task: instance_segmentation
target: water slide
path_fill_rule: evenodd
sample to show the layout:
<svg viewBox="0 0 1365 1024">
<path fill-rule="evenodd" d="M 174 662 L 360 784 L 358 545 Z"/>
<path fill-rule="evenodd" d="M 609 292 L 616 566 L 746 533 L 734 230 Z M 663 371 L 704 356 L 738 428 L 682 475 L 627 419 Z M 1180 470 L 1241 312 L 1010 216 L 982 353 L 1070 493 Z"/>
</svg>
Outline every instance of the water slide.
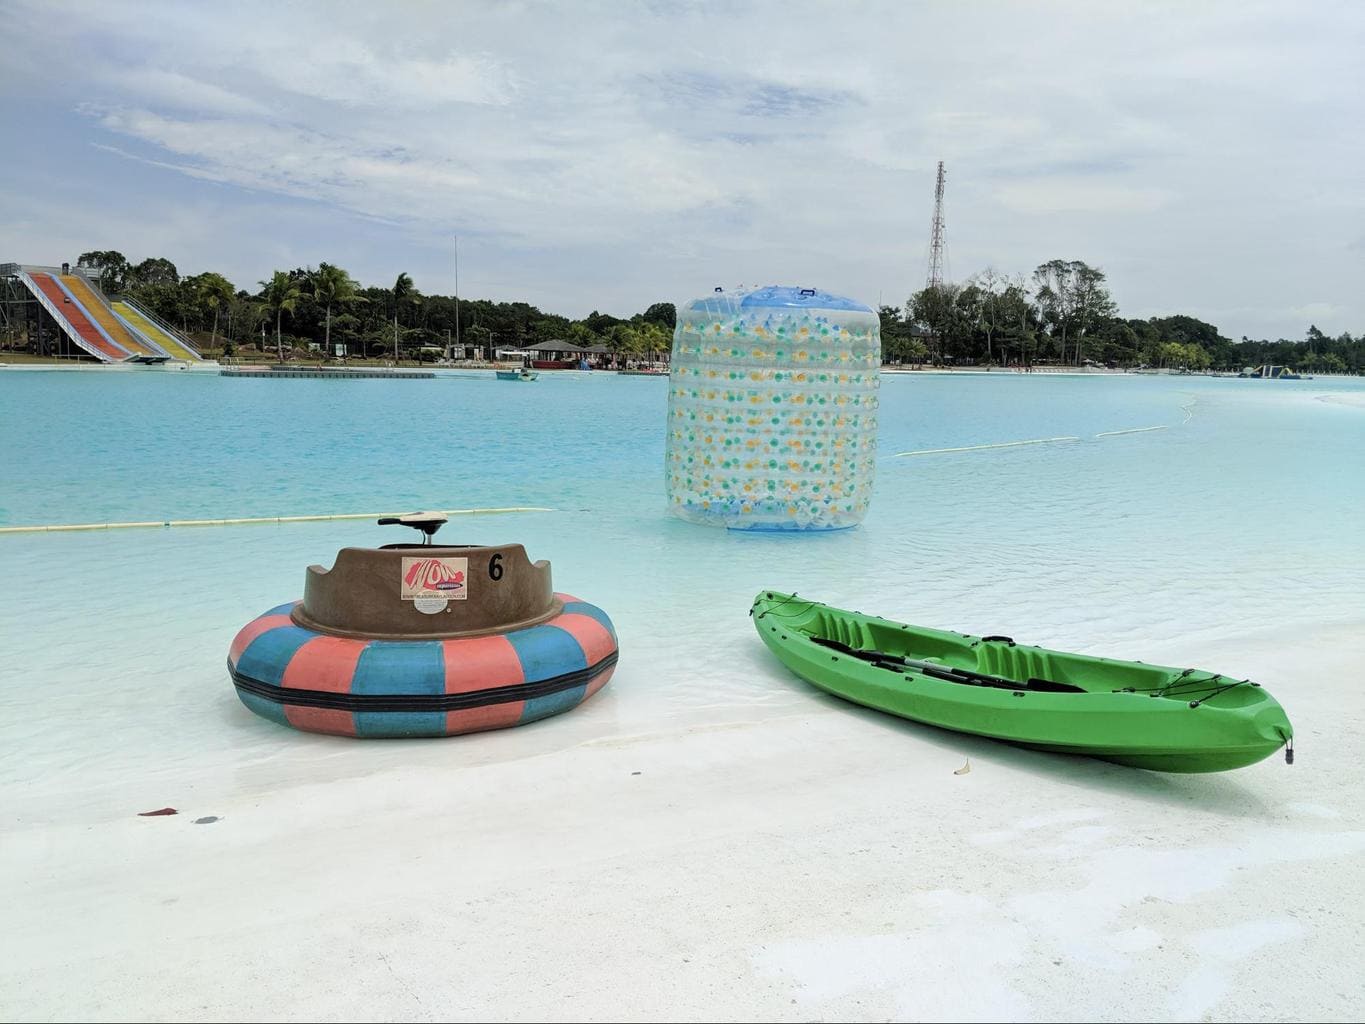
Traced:
<svg viewBox="0 0 1365 1024">
<path fill-rule="evenodd" d="M 135 355 L 158 356 L 168 355 L 156 345 L 147 341 L 126 327 L 102 295 L 81 276 L 74 274 L 60 275 L 60 282 L 81 307 L 86 316 L 96 322 L 106 336 L 118 346 Z"/>
<path fill-rule="evenodd" d="M 81 303 L 72 296 L 55 274 L 33 270 L 20 274 L 21 278 L 63 330 L 79 347 L 104 362 L 118 362 L 128 358 L 132 353 L 114 341 L 86 312 Z"/>
<path fill-rule="evenodd" d="M 202 361 L 201 357 L 179 333 L 140 308 L 129 300 L 117 300 L 111 303 L 113 310 L 124 324 L 145 341 L 153 345 L 175 359 L 190 361 Z"/>
</svg>

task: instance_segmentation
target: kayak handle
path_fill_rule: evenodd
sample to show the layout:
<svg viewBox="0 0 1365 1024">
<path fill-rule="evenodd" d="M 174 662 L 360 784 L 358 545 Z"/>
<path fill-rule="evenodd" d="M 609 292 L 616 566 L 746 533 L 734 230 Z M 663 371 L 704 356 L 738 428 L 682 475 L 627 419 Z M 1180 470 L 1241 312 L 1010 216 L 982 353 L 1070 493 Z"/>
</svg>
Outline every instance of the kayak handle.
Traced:
<svg viewBox="0 0 1365 1024">
<path fill-rule="evenodd" d="M 1002 642 L 1012 646 L 1017 645 L 1012 638 L 1002 635 L 981 636 L 981 642 Z"/>
<path fill-rule="evenodd" d="M 1286 764 L 1291 765 L 1294 763 L 1293 736 L 1287 736 L 1282 729 L 1276 729 L 1285 744 L 1285 758 Z"/>
</svg>

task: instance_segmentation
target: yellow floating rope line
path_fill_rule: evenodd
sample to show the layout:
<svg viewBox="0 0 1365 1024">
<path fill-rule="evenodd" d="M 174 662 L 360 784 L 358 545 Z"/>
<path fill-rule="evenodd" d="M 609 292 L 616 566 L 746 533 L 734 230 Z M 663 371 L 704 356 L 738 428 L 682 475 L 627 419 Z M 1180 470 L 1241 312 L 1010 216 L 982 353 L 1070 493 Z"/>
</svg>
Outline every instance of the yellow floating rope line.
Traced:
<svg viewBox="0 0 1365 1024">
<path fill-rule="evenodd" d="M 54 532 L 149 528 L 218 526 L 372 519 L 405 514 L 401 513 L 352 513 L 217 519 L 177 520 L 107 523 L 43 525 L 31 525 L 0 527 L 0 534 Z M 538 507 L 503 507 L 445 510 L 439 513 L 448 516 L 462 516 L 555 511 L 554 509 Z"/>
</svg>

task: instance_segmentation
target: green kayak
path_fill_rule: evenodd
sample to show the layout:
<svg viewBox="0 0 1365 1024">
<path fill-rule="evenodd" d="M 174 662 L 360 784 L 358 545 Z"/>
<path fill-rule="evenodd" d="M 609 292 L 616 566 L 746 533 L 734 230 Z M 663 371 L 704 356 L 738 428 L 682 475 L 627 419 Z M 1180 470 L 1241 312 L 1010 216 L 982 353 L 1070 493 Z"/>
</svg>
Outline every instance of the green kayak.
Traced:
<svg viewBox="0 0 1365 1024">
<path fill-rule="evenodd" d="M 1068 653 L 1021 645 L 1005 637 L 980 637 L 907 625 L 839 609 L 774 590 L 759 593 L 750 611 L 760 636 L 784 665 L 815 686 L 844 699 L 921 723 L 1056 752 L 1083 754 L 1139 768 L 1186 773 L 1222 771 L 1257 763 L 1283 747 L 1292 764 L 1292 727 L 1281 705 L 1258 684 L 1201 670 L 1172 668 Z"/>
</svg>

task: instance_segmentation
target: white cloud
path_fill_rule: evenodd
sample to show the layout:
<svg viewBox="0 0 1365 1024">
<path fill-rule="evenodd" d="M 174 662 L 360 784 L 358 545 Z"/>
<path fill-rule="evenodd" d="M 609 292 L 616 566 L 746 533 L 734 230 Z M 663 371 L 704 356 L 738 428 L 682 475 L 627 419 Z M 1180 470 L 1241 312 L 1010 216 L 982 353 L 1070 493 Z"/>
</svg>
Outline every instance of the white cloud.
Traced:
<svg viewBox="0 0 1365 1024">
<path fill-rule="evenodd" d="M 1002 204 L 1015 211 L 1032 214 L 1047 214 L 1069 211 L 1124 214 L 1149 213 L 1159 209 L 1171 200 L 1172 194 L 1167 190 L 1134 185 L 1099 182 L 1080 178 L 1050 177 L 1045 180 L 1005 184 L 996 189 L 996 196 Z"/>
<path fill-rule="evenodd" d="M 221 87 L 177 72 L 145 67 L 112 69 L 107 79 L 107 87 L 120 93 L 138 96 L 144 102 L 153 103 L 163 108 L 193 111 L 201 114 L 264 115 L 269 111 L 264 104 Z"/>
<path fill-rule="evenodd" d="M 51 65 L 22 64 L 32 96 L 60 97 L 63 128 L 139 160 L 150 184 L 113 191 L 129 220 L 156 215 L 167 167 L 198 191 L 184 209 L 254 207 L 264 197 L 323 215 L 376 241 L 364 256 L 386 279 L 457 231 L 468 239 L 495 297 L 524 298 L 573 313 L 608 307 L 623 311 L 734 280 L 798 280 L 898 302 L 921 282 L 935 162 L 948 161 L 948 234 L 952 269 L 963 277 L 988 263 L 1025 272 L 1049 257 L 1079 258 L 1105 266 L 1126 314 L 1227 312 L 1226 334 L 1274 332 L 1327 294 L 1338 307 L 1322 316 L 1334 330 L 1365 328 L 1365 302 L 1356 286 L 1363 215 L 1356 180 L 1364 143 L 1341 126 L 1365 122 L 1365 85 L 1356 51 L 1365 11 L 1345 4 L 1294 11 L 1261 2 L 1187 6 L 894 4 L 846 11 L 823 4 L 555 5 L 323 4 L 67 6 L 12 0 L 10 23 Z M 314 255 L 316 224 L 312 213 L 263 219 L 258 277 L 268 275 L 273 252 Z M 216 266 L 219 242 L 187 240 L 166 254 L 191 266 Z M 75 233 L 56 208 L 52 233 Z M 64 158 L 61 175 L 87 173 Z M 1282 307 L 1248 304 L 1274 294 Z"/>
<path fill-rule="evenodd" d="M 270 81 L 283 89 L 326 102 L 388 110 L 431 111 L 450 103 L 505 104 L 513 93 L 513 76 L 500 63 L 487 56 L 450 53 L 431 59 L 398 51 L 385 53 L 358 39 L 325 38 L 308 40 L 303 46 L 286 45 L 260 53 L 259 71 Z"/>
<path fill-rule="evenodd" d="M 1337 303 L 1327 302 L 1314 302 L 1294 307 L 1291 312 L 1303 321 L 1328 321 L 1338 318 L 1343 311 L 1343 307 Z"/>
</svg>

